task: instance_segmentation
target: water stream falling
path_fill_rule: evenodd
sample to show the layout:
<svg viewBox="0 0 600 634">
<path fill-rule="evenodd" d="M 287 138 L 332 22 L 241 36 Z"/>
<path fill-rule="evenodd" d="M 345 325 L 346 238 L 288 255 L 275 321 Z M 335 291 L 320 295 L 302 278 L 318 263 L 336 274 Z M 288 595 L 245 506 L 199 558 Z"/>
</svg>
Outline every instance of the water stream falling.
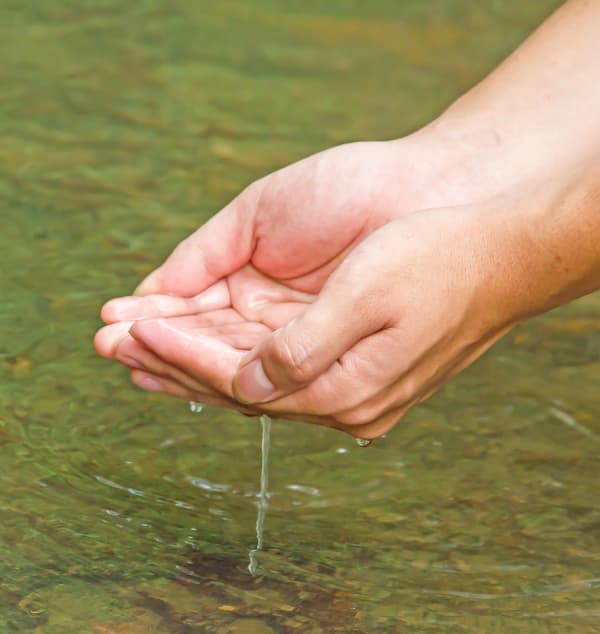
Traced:
<svg viewBox="0 0 600 634">
<path fill-rule="evenodd" d="M 271 421 L 270 417 L 266 415 L 261 415 L 260 419 L 262 435 L 261 442 L 261 456 L 260 489 L 257 508 L 256 531 L 257 546 L 249 551 L 249 559 L 248 570 L 254 577 L 258 568 L 258 563 L 256 558 L 256 554 L 263 549 L 264 542 L 263 533 L 263 528 L 266 511 L 268 507 L 268 465 L 270 442 Z M 198 402 L 190 401 L 190 411 L 196 413 L 201 413 L 203 410 L 203 404 Z"/>
<path fill-rule="evenodd" d="M 257 573 L 258 563 L 256 557 L 257 552 L 263 550 L 264 539 L 263 538 L 263 528 L 265 516 L 268 505 L 268 462 L 270 442 L 271 418 L 263 414 L 260 418 L 262 432 L 261 455 L 260 490 L 259 496 L 256 525 L 256 533 L 257 543 L 255 548 L 249 551 L 249 561 L 248 570 L 253 575 Z"/>
</svg>

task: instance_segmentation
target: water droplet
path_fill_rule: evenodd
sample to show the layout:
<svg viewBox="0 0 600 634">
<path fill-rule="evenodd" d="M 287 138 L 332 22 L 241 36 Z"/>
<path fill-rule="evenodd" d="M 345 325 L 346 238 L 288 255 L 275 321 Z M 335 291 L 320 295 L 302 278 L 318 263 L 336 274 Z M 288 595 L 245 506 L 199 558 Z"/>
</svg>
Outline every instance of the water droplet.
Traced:
<svg viewBox="0 0 600 634">
<path fill-rule="evenodd" d="M 190 401 L 190 411 L 194 413 L 201 413 L 203 410 L 204 405 L 200 402 Z"/>
<path fill-rule="evenodd" d="M 367 447 L 371 445 L 373 441 L 371 439 L 355 438 L 356 443 L 359 447 L 363 448 Z"/>
</svg>

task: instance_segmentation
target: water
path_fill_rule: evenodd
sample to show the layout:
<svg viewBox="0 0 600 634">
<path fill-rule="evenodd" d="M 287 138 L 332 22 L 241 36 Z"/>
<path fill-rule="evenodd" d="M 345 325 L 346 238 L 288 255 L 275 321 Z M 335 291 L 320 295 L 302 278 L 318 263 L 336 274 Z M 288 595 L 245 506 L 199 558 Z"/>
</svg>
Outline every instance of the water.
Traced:
<svg viewBox="0 0 600 634">
<path fill-rule="evenodd" d="M 257 574 L 258 570 L 258 563 L 256 554 L 264 549 L 264 522 L 268 505 L 268 471 L 271 425 L 271 421 L 270 417 L 263 414 L 260 418 L 262 438 L 261 441 L 261 455 L 260 488 L 259 499 L 257 507 L 256 534 L 257 541 L 256 548 L 251 550 L 249 554 L 249 561 L 248 570 L 253 576 Z"/>
<path fill-rule="evenodd" d="M 387 438 L 362 451 L 348 436 L 314 426 L 273 421 L 268 513 L 257 575 L 248 573 L 248 550 L 255 544 L 260 440 L 256 421 L 208 407 L 198 416 L 185 404 L 131 388 L 124 370 L 96 357 L 90 344 L 100 304 L 108 297 L 127 292 L 182 238 L 253 178 L 308 153 L 350 139 L 395 137 L 426 121 L 509 50 L 555 2 L 381 0 L 283 3 L 266 0 L 210 3 L 152 0 L 128 4 L 112 0 L 7 2 L 0 7 L 3 49 L 0 137 L 1 264 L 0 345 L 0 632 L 84 633 L 127 632 L 414 632 L 485 633 L 597 632 L 600 609 L 600 505 L 595 485 L 600 471 L 600 326 L 597 294 L 524 325 L 430 401 L 411 412 Z"/>
</svg>

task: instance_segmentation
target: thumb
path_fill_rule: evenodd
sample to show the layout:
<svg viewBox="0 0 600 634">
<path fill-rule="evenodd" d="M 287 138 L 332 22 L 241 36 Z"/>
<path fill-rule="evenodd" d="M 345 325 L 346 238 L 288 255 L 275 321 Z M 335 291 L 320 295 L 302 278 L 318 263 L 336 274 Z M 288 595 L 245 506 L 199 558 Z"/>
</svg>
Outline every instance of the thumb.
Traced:
<svg viewBox="0 0 600 634">
<path fill-rule="evenodd" d="M 140 296 L 152 294 L 172 294 L 183 297 L 195 296 L 222 278 L 240 268 L 250 260 L 254 244 L 254 221 L 260 189 L 255 182 L 205 224 L 178 245 L 162 265 L 147 276 L 137 287 L 133 294 Z"/>
<path fill-rule="evenodd" d="M 306 310 L 283 327 L 270 335 L 243 360 L 233 381 L 233 392 L 237 400 L 244 403 L 260 403 L 274 400 L 312 382 L 328 369 L 361 339 L 381 329 L 384 324 L 380 302 L 369 301 L 368 285 L 352 280 L 335 280 L 331 278 L 314 303 L 310 304 Z"/>
</svg>

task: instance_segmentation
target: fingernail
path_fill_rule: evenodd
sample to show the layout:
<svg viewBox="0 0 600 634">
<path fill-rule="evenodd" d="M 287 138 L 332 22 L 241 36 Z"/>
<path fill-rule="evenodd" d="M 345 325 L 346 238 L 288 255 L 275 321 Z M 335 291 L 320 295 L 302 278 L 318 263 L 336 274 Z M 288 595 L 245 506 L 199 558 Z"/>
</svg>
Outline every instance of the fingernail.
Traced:
<svg viewBox="0 0 600 634">
<path fill-rule="evenodd" d="M 164 388 L 160 382 L 153 378 L 149 377 L 144 377 L 139 380 L 140 381 L 136 384 L 143 389 L 155 392 L 165 392 Z"/>
<path fill-rule="evenodd" d="M 235 386 L 236 396 L 240 401 L 248 403 L 254 403 L 263 402 L 273 395 L 275 391 L 275 387 L 268 378 L 264 371 L 262 363 L 258 358 L 240 370 L 235 380 Z"/>
</svg>

